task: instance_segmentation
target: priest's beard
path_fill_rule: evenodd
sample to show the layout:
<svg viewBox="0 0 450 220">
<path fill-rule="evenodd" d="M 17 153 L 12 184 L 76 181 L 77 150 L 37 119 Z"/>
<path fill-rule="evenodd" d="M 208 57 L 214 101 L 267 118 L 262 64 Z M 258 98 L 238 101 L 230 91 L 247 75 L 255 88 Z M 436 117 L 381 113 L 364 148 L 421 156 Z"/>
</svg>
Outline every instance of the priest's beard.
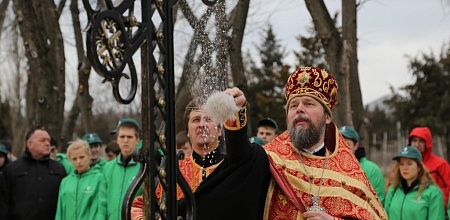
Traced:
<svg viewBox="0 0 450 220">
<path fill-rule="evenodd" d="M 300 150 L 303 149 L 308 149 L 317 143 L 324 132 L 326 124 L 326 114 L 323 114 L 323 117 L 316 123 L 312 123 L 310 118 L 305 115 L 297 115 L 291 123 L 291 124 L 288 123 L 290 138 L 294 147 Z M 302 119 L 308 123 L 308 127 L 304 128 L 303 126 L 299 126 L 295 127 L 295 123 L 298 119 Z"/>
</svg>

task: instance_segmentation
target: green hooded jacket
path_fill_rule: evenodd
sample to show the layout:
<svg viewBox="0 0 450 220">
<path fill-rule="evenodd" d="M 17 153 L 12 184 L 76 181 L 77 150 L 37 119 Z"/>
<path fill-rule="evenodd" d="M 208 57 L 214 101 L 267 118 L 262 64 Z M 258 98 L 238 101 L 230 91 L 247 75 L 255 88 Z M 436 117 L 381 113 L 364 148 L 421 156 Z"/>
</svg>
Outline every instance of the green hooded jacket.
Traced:
<svg viewBox="0 0 450 220">
<path fill-rule="evenodd" d="M 100 157 L 98 162 L 94 164 L 92 162 L 91 166 L 97 166 L 101 169 L 99 170 L 102 171 L 104 166 L 108 161 L 107 162 L 104 158 Z"/>
<path fill-rule="evenodd" d="M 376 193 L 382 205 L 383 203 L 384 205 L 385 195 L 385 184 L 384 177 L 381 170 L 376 164 L 371 161 L 370 161 L 365 157 L 359 158 L 359 162 L 362 168 L 366 174 Z"/>
<path fill-rule="evenodd" d="M 385 202 L 385 209 L 387 213 L 389 219 L 398 220 L 411 220 L 415 219 L 420 220 L 445 220 L 445 214 L 443 196 L 441 190 L 436 185 L 430 185 L 422 191 L 419 198 L 415 198 L 418 192 L 418 186 L 416 186 L 412 189 L 405 195 L 404 190 L 400 186 L 395 188 L 392 186 L 390 186 L 386 195 Z"/>
<path fill-rule="evenodd" d="M 121 220 L 122 203 L 126 193 L 130 185 L 134 179 L 141 165 L 131 159 L 125 167 L 122 161 L 122 154 L 120 154 L 115 159 L 108 162 L 103 166 L 103 174 L 106 181 L 107 201 L 107 220 Z M 135 196 L 138 196 L 142 195 L 142 187 L 140 187 Z"/>
<path fill-rule="evenodd" d="M 66 154 L 61 153 L 57 153 L 56 156 L 56 160 L 61 163 L 64 167 L 64 170 L 65 168 L 67 174 L 71 174 L 74 169 L 74 167 L 70 160 L 68 159 Z"/>
<path fill-rule="evenodd" d="M 86 219 L 93 220 L 102 220 L 106 219 L 106 187 L 104 179 L 98 167 L 93 167 L 86 172 L 81 174 L 76 173 L 76 170 L 62 180 L 59 190 L 59 194 L 57 206 L 57 210 L 55 220 L 82 220 Z"/>
</svg>

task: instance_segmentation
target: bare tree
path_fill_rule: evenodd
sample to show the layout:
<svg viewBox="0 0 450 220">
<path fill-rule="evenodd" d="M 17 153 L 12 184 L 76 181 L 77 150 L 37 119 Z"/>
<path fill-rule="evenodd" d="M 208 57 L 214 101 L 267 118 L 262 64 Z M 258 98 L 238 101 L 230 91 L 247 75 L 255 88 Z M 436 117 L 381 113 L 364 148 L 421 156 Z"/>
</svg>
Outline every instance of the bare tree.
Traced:
<svg viewBox="0 0 450 220">
<path fill-rule="evenodd" d="M 59 13 L 55 10 L 56 6 L 52 0 L 31 1 L 25 0 L 17 0 L 13 2 L 14 12 L 19 23 L 20 33 L 23 39 L 28 65 L 28 79 L 26 95 L 26 115 L 29 127 L 42 127 L 48 130 L 53 137 L 59 139 L 62 127 L 65 96 L 65 63 L 63 39 L 58 21 Z"/>
<path fill-rule="evenodd" d="M 247 79 L 244 74 L 245 70 L 243 62 L 242 50 L 242 45 L 249 8 L 250 0 L 240 0 L 234 9 L 229 21 L 232 32 L 230 43 L 230 49 L 229 56 L 231 68 L 231 73 L 233 77 L 233 81 L 235 86 L 239 87 L 245 94 L 249 94 L 248 93 Z"/>
<path fill-rule="evenodd" d="M 61 138 L 64 142 L 70 141 L 76 124 L 76 122 L 81 112 L 82 123 L 83 121 L 83 127 L 85 132 L 91 132 L 93 129 L 93 122 L 92 105 L 93 99 L 89 92 L 89 79 L 91 71 L 91 65 L 85 54 L 83 45 L 84 45 L 81 28 L 79 14 L 80 14 L 78 2 L 77 0 L 72 0 L 70 6 L 70 10 L 72 18 L 73 27 L 75 39 L 75 45 L 77 53 L 77 57 L 79 62 L 78 69 L 78 88 L 76 92 L 76 97 L 73 104 L 68 116 L 65 120 L 63 130 L 63 134 Z"/>
<path fill-rule="evenodd" d="M 22 88 L 21 83 L 24 77 L 22 77 L 22 67 L 21 69 L 22 57 L 20 46 L 18 25 L 15 21 L 12 30 L 13 35 L 12 40 L 12 56 L 14 60 L 15 69 L 15 73 L 13 77 L 13 83 L 12 87 L 15 88 L 13 91 L 9 100 L 10 108 L 9 117 L 13 123 L 11 123 L 12 145 L 13 146 L 12 151 L 13 155 L 21 155 L 24 145 L 23 141 L 25 133 L 25 120 L 21 112 L 21 103 L 22 99 L 21 92 Z"/>
<path fill-rule="evenodd" d="M 307 8 L 313 18 L 313 22 L 326 52 L 326 60 L 330 67 L 330 71 L 335 77 L 340 87 L 338 102 L 339 103 L 334 111 L 334 121 L 338 125 L 348 124 L 360 129 L 363 122 L 363 109 L 361 93 L 359 83 L 359 78 L 357 66 L 358 64 L 357 60 L 356 45 L 357 40 L 356 35 L 357 26 L 356 11 L 356 0 L 342 1 L 342 10 L 343 14 L 342 19 L 342 34 L 340 33 L 328 11 L 323 0 L 305 0 Z"/>
<path fill-rule="evenodd" d="M 4 20 L 6 16 L 6 13 L 10 0 L 3 0 L 0 4 L 0 36 L 1 34 L 1 29 L 2 31 L 1 27 L 3 27 Z"/>
<path fill-rule="evenodd" d="M 188 79 L 199 72 L 200 66 L 204 65 L 209 58 L 202 57 L 205 53 L 198 57 L 195 56 L 195 51 L 199 48 L 208 48 L 211 42 L 205 37 L 205 23 L 212 14 L 215 13 L 215 18 L 217 22 L 216 32 L 219 38 L 215 41 L 225 41 L 225 48 L 216 48 L 220 51 L 216 52 L 221 56 L 225 55 L 230 62 L 220 68 L 224 70 L 228 69 L 231 64 L 231 74 L 233 81 L 232 85 L 239 86 L 244 92 L 248 92 L 247 85 L 247 80 L 244 74 L 244 66 L 242 60 L 242 54 L 241 49 L 249 7 L 249 0 L 239 0 L 232 10 L 225 17 L 223 13 L 216 13 L 220 10 L 225 10 L 225 5 L 217 5 L 215 11 L 213 12 L 208 10 L 198 18 L 196 17 L 193 9 L 187 4 L 186 0 L 180 0 L 178 3 L 180 11 L 182 12 L 195 32 L 191 40 L 186 54 L 180 83 L 178 86 L 176 96 L 176 108 L 175 113 L 179 119 L 181 119 L 188 101 L 193 98 L 190 89 L 193 84 Z M 182 120 L 177 120 L 176 121 L 176 130 L 180 131 L 185 129 Z M 231 36 L 223 35 L 231 30 L 232 32 Z M 222 77 L 228 78 L 229 74 L 224 74 Z"/>
<path fill-rule="evenodd" d="M 21 113 L 22 108 L 21 107 L 22 100 L 21 91 L 21 83 L 28 77 L 21 75 L 23 68 L 21 67 L 22 63 L 20 41 L 19 37 L 17 20 L 12 19 L 9 24 L 4 25 L 7 16 L 10 0 L 3 0 L 0 4 L 0 28 L 2 36 L 11 40 L 9 44 L 4 44 L 7 48 L 5 52 L 11 56 L 5 56 L 3 62 L 9 64 L 7 70 L 3 76 L 2 86 L 7 87 L 8 94 L 2 92 L 2 96 L 6 99 L 9 109 L 8 116 L 3 117 L 4 122 L 9 121 L 8 126 L 9 132 L 11 136 L 10 139 L 12 146 L 12 153 L 15 155 L 21 155 L 23 148 L 24 124 L 24 119 Z M 10 80 L 6 80 L 6 73 L 10 78 Z"/>
<path fill-rule="evenodd" d="M 350 100 L 351 112 L 353 125 L 361 132 L 359 133 L 365 133 L 366 127 L 364 120 L 364 109 L 362 99 L 361 89 L 359 80 L 357 48 L 357 8 L 362 4 L 356 4 L 356 0 L 352 1 L 342 1 L 342 33 L 343 37 L 350 46 L 351 52 L 345 54 L 349 54 L 349 88 L 348 92 L 350 97 Z"/>
<path fill-rule="evenodd" d="M 23 149 L 23 133 L 27 130 L 29 126 L 45 127 L 50 130 L 51 125 L 45 123 L 49 119 L 37 119 L 34 122 L 34 116 L 27 114 L 29 122 L 20 122 L 24 115 L 21 111 L 21 99 L 27 100 L 27 97 L 21 97 L 20 93 L 23 83 L 28 77 L 20 76 L 22 69 L 20 69 L 24 59 L 24 55 L 19 52 L 19 47 L 15 44 L 24 42 L 26 53 L 32 56 L 36 56 L 38 48 L 45 49 L 46 46 L 30 48 L 30 42 L 23 38 L 33 32 L 25 29 L 39 24 L 40 28 L 48 28 L 42 24 L 34 23 L 24 24 L 23 19 L 23 9 L 18 7 L 23 7 L 21 2 L 17 2 L 14 7 L 16 15 L 19 13 L 22 17 L 16 16 L 15 24 L 20 23 L 21 28 L 8 27 L 14 32 L 12 37 L 5 38 L 13 41 L 10 52 L 14 57 L 16 73 L 9 72 L 15 83 L 11 83 L 10 98 L 10 118 L 15 122 L 11 124 L 11 138 L 13 146 L 18 148 L 13 150 L 16 155 L 19 155 Z M 92 130 L 93 123 L 92 106 L 92 99 L 89 94 L 89 89 L 88 82 L 91 67 L 89 62 L 84 54 L 84 45 L 80 23 L 78 6 L 78 1 L 71 1 L 71 12 L 73 23 L 75 46 L 77 52 L 79 63 L 78 67 L 79 77 L 79 85 L 75 93 L 76 98 L 66 120 L 63 120 L 61 111 L 61 118 L 53 117 L 53 113 L 47 113 L 60 123 L 52 123 L 54 128 L 58 128 L 56 133 L 61 132 L 59 139 L 61 143 L 67 142 L 72 136 L 76 127 L 76 122 L 81 112 L 83 123 L 83 130 L 88 131 Z M 49 84 L 59 84 L 63 86 L 53 86 L 48 88 L 53 88 L 52 94 L 46 94 L 46 98 L 40 99 L 38 102 L 45 100 L 50 100 L 40 104 L 45 106 L 51 102 L 64 103 L 64 98 L 65 84 L 55 83 L 60 81 L 64 82 L 64 77 L 53 77 L 59 74 L 65 74 L 64 67 L 59 73 L 52 71 L 46 71 L 49 73 L 43 79 L 53 81 Z M 53 39 L 49 38 L 44 42 L 48 44 L 44 58 L 49 60 L 55 58 L 60 63 L 64 62 L 64 55 L 50 56 L 51 51 L 60 52 L 64 49 L 58 45 L 62 40 L 61 36 L 50 33 L 60 33 L 57 31 L 51 30 L 49 34 L 41 36 L 51 35 L 56 37 Z M 43 70 L 43 68 L 31 68 L 30 61 L 28 65 L 28 70 L 30 78 L 27 93 L 34 95 L 36 91 L 32 92 L 28 91 L 32 87 L 30 83 L 38 83 L 37 78 L 39 71 L 33 70 Z M 56 8 L 52 12 L 53 21 L 57 21 L 61 17 L 66 0 L 61 0 Z M 0 20 L 2 23 L 7 13 L 8 0 L 0 2 Z M 44 11 L 43 5 L 37 5 L 35 10 L 42 10 L 41 14 L 37 14 L 34 16 L 41 16 L 48 13 Z M 45 69 L 59 68 L 55 62 L 54 67 L 49 66 Z M 37 61 L 33 64 L 41 64 L 45 61 Z M 31 45 L 34 45 L 41 41 L 35 40 Z M 57 138 L 54 131 L 51 131 L 51 135 Z M 34 111 L 32 106 L 26 111 Z M 59 27 L 58 21 L 53 23 Z M 48 19 L 40 17 L 41 21 Z M 26 12 L 36 14 L 34 9 L 32 12 Z M 51 45 L 52 41 L 58 42 Z M 53 27 L 47 27 L 51 29 L 57 29 Z M 40 89 L 41 92 L 47 92 L 41 89 Z M 39 113 L 39 115 L 47 115 L 45 114 Z M 58 105 L 51 104 L 53 107 Z M 39 96 L 33 96 L 34 99 Z M 59 97 L 57 98 L 50 98 L 48 97 Z M 60 102 L 55 100 L 63 100 Z"/>
</svg>

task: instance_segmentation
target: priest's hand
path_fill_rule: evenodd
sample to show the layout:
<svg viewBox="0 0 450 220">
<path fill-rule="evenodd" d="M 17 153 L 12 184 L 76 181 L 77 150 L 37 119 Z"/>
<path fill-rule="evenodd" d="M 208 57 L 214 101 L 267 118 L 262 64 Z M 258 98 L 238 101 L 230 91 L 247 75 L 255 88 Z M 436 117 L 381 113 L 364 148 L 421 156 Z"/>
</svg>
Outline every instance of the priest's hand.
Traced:
<svg viewBox="0 0 450 220">
<path fill-rule="evenodd" d="M 239 88 L 235 87 L 227 89 L 226 88 L 225 92 L 234 97 L 234 100 L 236 104 L 236 106 L 241 107 L 245 105 L 246 103 L 246 98 L 244 94 Z"/>
</svg>

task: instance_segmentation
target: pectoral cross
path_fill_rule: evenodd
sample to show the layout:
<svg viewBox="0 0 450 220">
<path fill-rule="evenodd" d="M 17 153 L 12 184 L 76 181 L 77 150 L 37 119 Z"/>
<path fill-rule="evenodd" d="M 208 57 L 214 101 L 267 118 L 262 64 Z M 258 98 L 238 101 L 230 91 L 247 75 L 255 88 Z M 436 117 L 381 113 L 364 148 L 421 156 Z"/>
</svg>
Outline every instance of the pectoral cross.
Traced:
<svg viewBox="0 0 450 220">
<path fill-rule="evenodd" d="M 320 206 L 319 205 L 319 200 L 318 196 L 312 196 L 312 202 L 313 202 L 312 206 L 306 208 L 307 211 L 318 211 L 325 212 L 325 208 Z"/>
</svg>

